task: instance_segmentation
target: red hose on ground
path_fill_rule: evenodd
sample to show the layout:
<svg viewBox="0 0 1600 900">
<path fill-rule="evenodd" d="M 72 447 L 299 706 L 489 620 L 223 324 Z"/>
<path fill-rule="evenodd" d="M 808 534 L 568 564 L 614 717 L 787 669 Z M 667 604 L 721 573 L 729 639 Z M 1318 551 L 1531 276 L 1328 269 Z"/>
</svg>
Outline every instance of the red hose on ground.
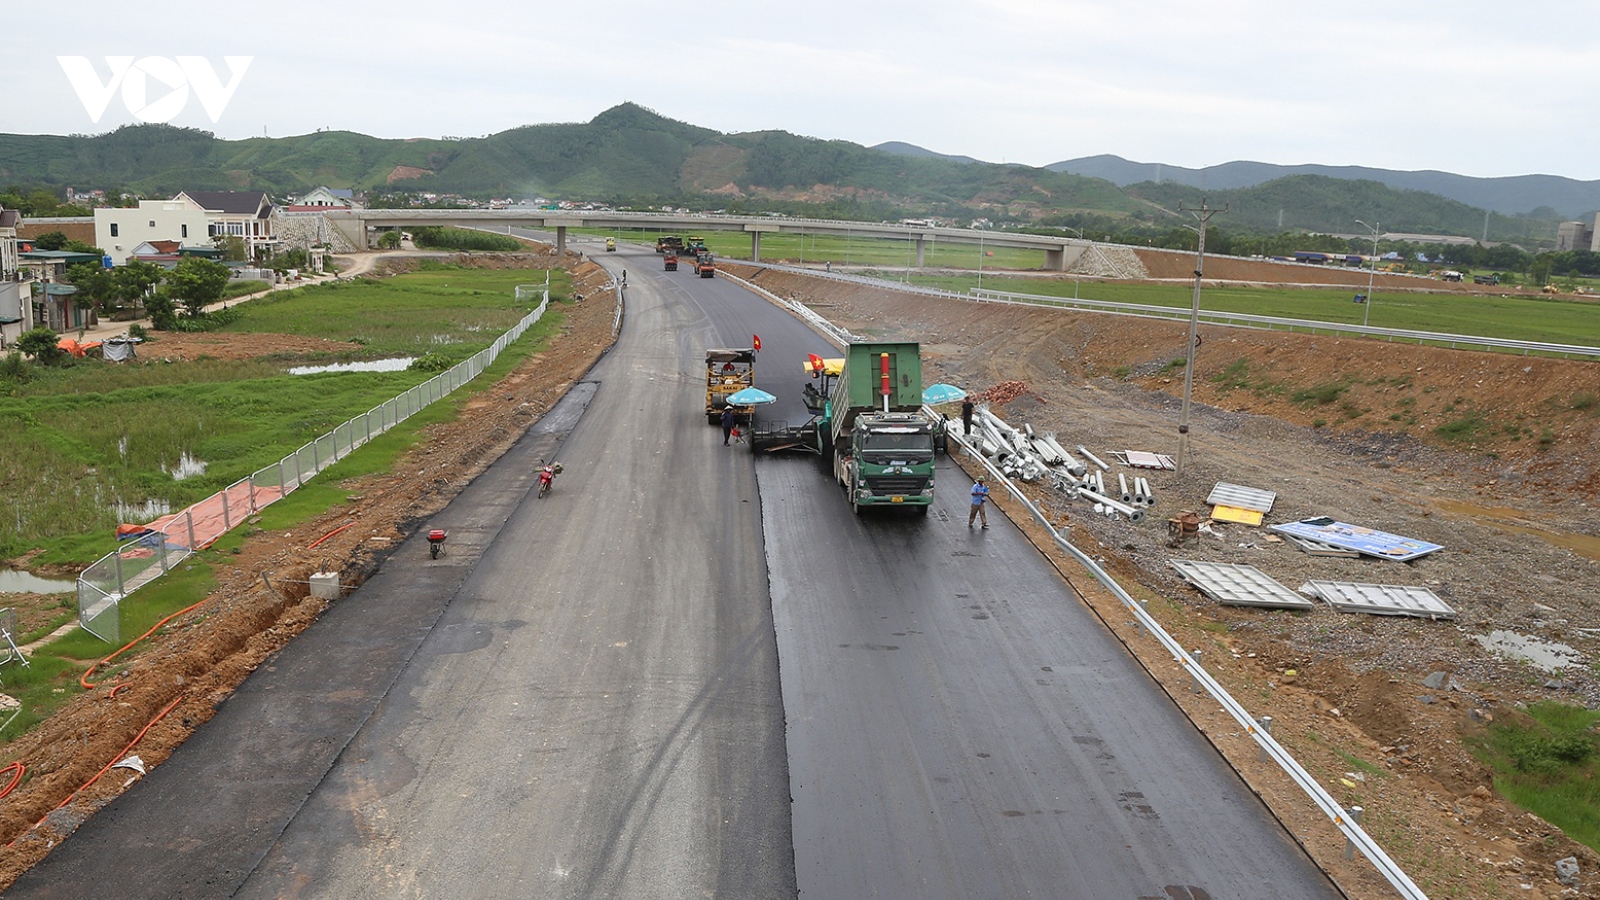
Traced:
<svg viewBox="0 0 1600 900">
<path fill-rule="evenodd" d="M 3 798 L 11 793 L 17 786 L 20 782 L 25 772 L 25 766 L 19 761 L 15 761 L 0 769 L 0 774 L 15 770 L 10 782 L 6 784 L 4 788 L 0 788 L 0 798 Z"/>
<path fill-rule="evenodd" d="M 181 694 L 171 702 L 146 724 L 136 736 L 98 772 L 85 783 L 71 793 L 56 807 L 52 811 L 60 809 L 72 801 L 81 792 L 91 786 L 130 751 L 148 732 L 156 724 L 173 710 L 184 698 Z M 48 816 L 47 814 L 31 826 L 29 831 L 43 823 Z M 7 846 L 11 846 L 25 834 L 11 841 Z M 13 781 L 20 780 L 20 772 Z M 8 792 L 14 784 L 5 788 Z"/>
<path fill-rule="evenodd" d="M 181 694 L 159 712 L 125 747 L 94 776 L 65 798 L 55 809 L 59 809 L 70 803 L 81 792 L 91 786 L 130 751 L 145 735 L 150 729 L 174 709 L 184 698 Z"/>
<path fill-rule="evenodd" d="M 99 685 L 88 681 L 89 676 L 99 667 L 108 663 L 173 619 L 187 613 L 207 601 L 202 600 L 160 620 L 143 634 L 98 662 L 91 665 L 80 678 L 80 685 L 86 690 L 91 690 Z"/>
<path fill-rule="evenodd" d="M 331 531 L 308 545 L 308 549 L 314 549 L 329 539 L 343 531 L 353 526 L 357 522 L 351 521 Z"/>
</svg>

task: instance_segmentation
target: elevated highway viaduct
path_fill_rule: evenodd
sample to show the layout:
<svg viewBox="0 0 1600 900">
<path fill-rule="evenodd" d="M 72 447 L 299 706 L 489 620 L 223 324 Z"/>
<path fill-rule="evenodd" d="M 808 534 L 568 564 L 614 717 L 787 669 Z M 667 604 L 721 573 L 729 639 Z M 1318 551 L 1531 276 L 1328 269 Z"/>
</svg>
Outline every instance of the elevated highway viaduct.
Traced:
<svg viewBox="0 0 1600 900">
<path fill-rule="evenodd" d="M 554 232 L 557 250 L 564 250 L 569 228 L 621 228 L 657 230 L 665 232 L 740 231 L 750 234 L 751 261 L 759 261 L 763 234 L 805 234 L 902 240 L 915 243 L 915 266 L 923 266 L 929 241 L 1039 250 L 1043 255 L 1043 269 L 1067 272 L 1093 242 L 1074 238 L 946 227 L 786 217 L 528 209 L 359 209 L 329 211 L 325 218 L 358 249 L 370 249 L 370 236 L 381 230 L 426 226 L 443 226 L 497 230 L 529 228 Z"/>
</svg>

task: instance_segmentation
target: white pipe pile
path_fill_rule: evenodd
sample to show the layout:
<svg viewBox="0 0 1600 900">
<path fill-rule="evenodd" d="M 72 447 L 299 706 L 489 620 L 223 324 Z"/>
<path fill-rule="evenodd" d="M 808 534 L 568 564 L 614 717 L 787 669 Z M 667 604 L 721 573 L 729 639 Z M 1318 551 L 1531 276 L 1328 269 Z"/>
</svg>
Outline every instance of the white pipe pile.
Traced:
<svg viewBox="0 0 1600 900">
<path fill-rule="evenodd" d="M 1024 482 L 1046 481 L 1067 496 L 1092 501 L 1097 513 L 1113 516 L 1122 515 L 1134 523 L 1145 519 L 1144 509 L 1155 502 L 1147 480 L 1135 475 L 1131 483 L 1127 475 L 1118 473 L 1115 493 L 1108 492 L 1105 477 L 1111 467 L 1081 445 L 1077 446 L 1078 455 L 1099 469 L 1092 470 L 1066 450 L 1053 433 L 1037 434 L 1029 423 L 1015 428 L 990 411 L 988 403 L 980 403 L 974 407 L 972 435 L 966 437 L 970 445 L 988 459 L 993 466 L 1008 478 Z"/>
</svg>

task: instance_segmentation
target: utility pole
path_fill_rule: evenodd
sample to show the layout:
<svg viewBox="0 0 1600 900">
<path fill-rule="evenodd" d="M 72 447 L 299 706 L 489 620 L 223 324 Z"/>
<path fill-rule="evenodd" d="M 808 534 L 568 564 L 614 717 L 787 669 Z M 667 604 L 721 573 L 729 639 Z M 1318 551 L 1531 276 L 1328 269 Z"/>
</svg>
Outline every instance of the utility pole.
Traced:
<svg viewBox="0 0 1600 900">
<path fill-rule="evenodd" d="M 1176 464 L 1176 473 L 1181 476 L 1184 471 L 1188 454 L 1188 442 L 1189 422 L 1196 347 L 1198 339 L 1198 319 L 1203 272 L 1203 262 L 1207 224 L 1211 216 L 1228 210 L 1227 203 L 1221 209 L 1209 208 L 1204 195 L 1199 208 L 1186 208 L 1180 204 L 1179 211 L 1191 214 L 1199 221 L 1195 278 L 1192 300 L 1184 385 L 1179 427 L 1179 443 Z"/>
<path fill-rule="evenodd" d="M 1375 274 L 1378 255 L 1378 240 L 1382 230 L 1378 224 L 1370 225 L 1359 219 L 1355 221 L 1372 232 L 1373 245 L 1372 260 L 1369 275 L 1369 289 L 1363 302 L 1363 327 L 1365 328 L 1369 322 L 1375 284 Z"/>
</svg>

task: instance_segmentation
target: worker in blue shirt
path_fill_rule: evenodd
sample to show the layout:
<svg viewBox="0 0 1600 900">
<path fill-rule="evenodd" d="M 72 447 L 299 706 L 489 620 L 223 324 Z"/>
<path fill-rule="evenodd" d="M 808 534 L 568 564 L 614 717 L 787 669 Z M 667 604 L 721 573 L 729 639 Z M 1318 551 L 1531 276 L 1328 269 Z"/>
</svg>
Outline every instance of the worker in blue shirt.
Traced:
<svg viewBox="0 0 1600 900">
<path fill-rule="evenodd" d="M 968 522 L 970 529 L 975 519 L 981 519 L 981 527 L 985 529 L 989 527 L 987 523 L 986 504 L 989 498 L 989 490 L 987 486 L 985 477 L 979 476 L 976 480 L 971 490 L 971 505 Z"/>
</svg>

